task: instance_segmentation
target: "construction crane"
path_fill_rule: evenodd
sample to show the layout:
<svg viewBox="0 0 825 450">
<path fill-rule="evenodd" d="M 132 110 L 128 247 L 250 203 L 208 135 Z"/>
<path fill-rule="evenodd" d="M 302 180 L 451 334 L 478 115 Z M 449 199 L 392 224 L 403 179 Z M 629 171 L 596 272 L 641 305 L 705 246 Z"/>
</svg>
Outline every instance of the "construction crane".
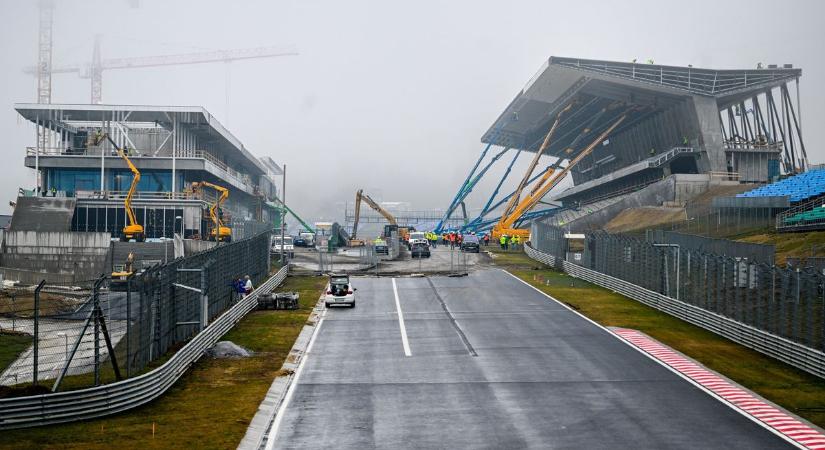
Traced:
<svg viewBox="0 0 825 450">
<path fill-rule="evenodd" d="M 402 235 L 409 232 L 407 228 L 399 228 L 397 220 L 394 216 L 381 206 L 368 195 L 363 193 L 363 189 L 359 189 L 356 193 L 355 202 L 355 207 L 353 227 L 350 241 L 350 245 L 363 245 L 363 241 L 358 239 L 357 238 L 357 232 L 360 216 L 360 209 L 362 200 L 373 209 L 381 214 L 389 223 L 385 228 L 384 236 L 388 238 L 390 234 L 388 231 L 395 229 L 399 230 L 399 234 Z"/>
<path fill-rule="evenodd" d="M 307 232 L 315 234 L 315 232 L 309 224 L 308 224 L 299 216 L 291 209 L 281 201 L 278 198 L 278 203 L 298 221 L 303 227 Z"/>
<path fill-rule="evenodd" d="M 144 227 L 138 223 L 132 206 L 132 199 L 141 177 L 141 173 L 132 162 L 123 149 L 118 146 L 108 133 L 97 133 L 92 140 L 94 146 L 99 145 L 104 139 L 109 141 L 111 145 L 115 148 L 118 154 L 126 163 L 133 174 L 131 185 L 124 200 L 124 207 L 127 215 L 128 223 L 123 229 L 123 234 L 120 241 L 127 241 L 134 239 L 138 242 L 145 241 Z"/>
<path fill-rule="evenodd" d="M 555 172 L 560 165 L 560 160 L 555 164 L 546 168 L 544 172 L 526 197 L 520 201 L 518 197 L 526 186 L 526 181 L 530 179 L 533 170 L 538 162 L 538 157 L 549 145 L 549 144 L 562 115 L 569 107 L 560 112 L 550 130 L 546 136 L 542 145 L 515 193 L 508 204 L 499 222 L 493 226 L 491 234 L 494 239 L 499 239 L 502 235 L 517 236 L 524 239 L 529 238 L 530 233 L 528 229 L 515 228 L 515 224 L 521 220 L 523 216 L 539 203 L 543 197 L 561 181 L 581 160 L 592 152 L 600 142 L 604 141 L 611 132 L 627 118 L 629 111 L 622 112 L 616 120 L 577 155 L 559 172 Z M 597 118 L 616 105 L 612 105 L 603 109 L 597 114 Z M 588 126 L 581 132 L 580 137 L 590 132 L 592 128 Z"/>
<path fill-rule="evenodd" d="M 202 192 L 202 187 L 209 187 L 215 190 L 220 194 L 217 200 L 209 207 L 209 214 L 214 226 L 209 233 L 209 240 L 221 242 L 231 242 L 232 236 L 232 231 L 230 227 L 224 225 L 222 217 L 221 206 L 230 194 L 228 189 L 206 181 L 192 183 L 192 188 L 193 192 Z"/>
<path fill-rule="evenodd" d="M 297 52 L 289 51 L 276 47 L 264 47 L 244 49 L 226 50 L 170 55 L 127 58 L 102 59 L 100 47 L 100 35 L 95 36 L 91 62 L 87 63 L 77 63 L 56 67 L 52 66 L 53 52 L 53 20 L 54 0 L 40 0 L 39 15 L 38 65 L 23 69 L 25 73 L 37 76 L 37 95 L 38 103 L 51 104 L 52 74 L 77 73 L 82 79 L 91 79 L 91 104 L 98 104 L 102 102 L 103 71 L 108 70 L 155 67 L 173 65 L 184 65 L 223 62 L 227 63 L 239 60 L 287 56 L 298 56 Z M 138 7 L 137 1 L 132 1 L 131 6 Z"/>
</svg>

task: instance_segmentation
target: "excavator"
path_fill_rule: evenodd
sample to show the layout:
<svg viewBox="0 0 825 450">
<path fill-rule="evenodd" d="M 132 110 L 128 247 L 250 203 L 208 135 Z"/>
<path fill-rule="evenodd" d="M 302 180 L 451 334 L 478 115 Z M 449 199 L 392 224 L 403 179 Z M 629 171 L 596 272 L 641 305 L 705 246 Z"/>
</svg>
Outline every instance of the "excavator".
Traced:
<svg viewBox="0 0 825 450">
<path fill-rule="evenodd" d="M 359 189 L 356 193 L 355 202 L 355 210 L 353 227 L 349 244 L 351 246 L 359 246 L 364 245 L 364 241 L 357 238 L 357 232 L 360 216 L 360 209 L 362 200 L 373 209 L 380 213 L 389 223 L 385 228 L 384 237 L 389 238 L 391 230 L 398 230 L 399 236 L 403 239 L 408 238 L 410 229 L 409 227 L 399 227 L 396 219 L 393 215 L 383 208 L 368 195 L 363 193 L 363 189 Z"/>
<path fill-rule="evenodd" d="M 123 234 L 120 240 L 125 242 L 134 239 L 138 242 L 143 242 L 145 239 L 144 227 L 138 223 L 131 203 L 141 177 L 140 171 L 136 168 L 127 155 L 126 152 L 117 145 L 108 133 L 97 133 L 93 139 L 93 145 L 97 147 L 104 139 L 109 141 L 113 147 L 117 150 L 118 155 L 124 160 L 133 174 L 133 178 L 130 187 L 124 200 L 124 205 L 128 221 L 128 223 L 123 229 Z"/>
<path fill-rule="evenodd" d="M 223 224 L 222 215 L 220 211 L 221 206 L 230 194 L 228 189 L 206 181 L 192 183 L 192 188 L 193 192 L 200 192 L 203 187 L 208 187 L 217 191 L 220 195 L 216 201 L 209 207 L 209 213 L 213 226 L 209 233 L 208 239 L 212 241 L 225 242 L 231 242 L 232 236 L 232 232 L 231 228 Z"/>
<path fill-rule="evenodd" d="M 556 171 L 560 166 L 562 158 L 547 168 L 524 199 L 520 198 L 543 152 L 549 147 L 552 137 L 558 126 L 562 115 L 572 107 L 573 102 L 560 111 L 530 165 L 525 175 L 504 210 L 500 220 L 493 227 L 491 231 L 492 237 L 497 240 L 504 234 L 511 237 L 517 236 L 524 241 L 530 238 L 530 229 L 516 228 L 516 224 L 522 217 L 526 213 L 536 206 L 547 193 L 559 184 L 572 168 L 588 155 L 616 129 L 627 117 L 630 111 L 629 109 L 618 115 L 617 119 L 594 140 L 573 158 L 568 163 L 561 171 Z M 582 137 L 591 131 L 591 127 L 604 113 L 619 106 L 617 103 L 604 108 L 596 114 L 589 125 L 584 128 L 578 137 Z M 572 148 L 568 148 L 567 153 L 572 153 Z"/>
</svg>

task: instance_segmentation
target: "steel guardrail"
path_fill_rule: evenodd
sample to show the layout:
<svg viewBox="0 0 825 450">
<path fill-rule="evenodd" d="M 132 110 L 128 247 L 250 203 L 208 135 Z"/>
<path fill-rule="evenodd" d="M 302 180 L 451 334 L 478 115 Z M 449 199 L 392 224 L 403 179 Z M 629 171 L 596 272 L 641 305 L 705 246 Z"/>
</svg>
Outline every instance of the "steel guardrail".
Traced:
<svg viewBox="0 0 825 450">
<path fill-rule="evenodd" d="M 142 405 L 159 397 L 181 377 L 203 354 L 248 313 L 256 308 L 258 294 L 270 291 L 279 285 L 286 277 L 289 268 L 285 266 L 254 291 L 218 317 L 177 352 L 163 365 L 145 374 L 122 381 L 86 389 L 23 397 L 0 399 L 0 430 L 55 424 L 102 417 L 128 410 Z"/>
<path fill-rule="evenodd" d="M 570 275 L 608 289 L 707 330 L 819 377 L 825 378 L 825 353 L 779 336 L 742 323 L 718 314 L 610 276 L 566 261 L 561 261 L 561 268 Z M 557 267 L 557 258 L 552 255 L 533 249 L 529 242 L 524 247 L 526 254 L 531 258 L 552 267 Z"/>
</svg>

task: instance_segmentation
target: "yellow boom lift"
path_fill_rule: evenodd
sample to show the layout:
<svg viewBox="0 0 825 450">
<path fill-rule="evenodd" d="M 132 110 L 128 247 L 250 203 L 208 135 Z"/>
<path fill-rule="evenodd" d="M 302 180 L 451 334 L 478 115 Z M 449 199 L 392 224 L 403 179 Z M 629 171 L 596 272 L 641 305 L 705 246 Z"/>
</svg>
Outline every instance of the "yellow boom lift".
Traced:
<svg viewBox="0 0 825 450">
<path fill-rule="evenodd" d="M 117 150 L 118 155 L 124 160 L 133 174 L 133 178 L 130 187 L 124 200 L 124 205 L 128 221 L 128 223 L 123 229 L 123 234 L 120 241 L 128 241 L 133 238 L 138 242 L 145 241 L 144 227 L 137 222 L 131 202 L 141 177 L 140 171 L 136 168 L 127 155 L 125 151 L 118 146 L 107 133 L 97 133 L 93 140 L 93 145 L 97 146 L 105 139 L 109 141 L 113 147 Z"/>
<path fill-rule="evenodd" d="M 547 148 L 563 114 L 573 106 L 572 102 L 559 112 L 555 120 L 522 180 L 505 208 L 500 220 L 492 229 L 492 238 L 497 239 L 503 235 L 514 236 L 524 239 L 529 238 L 530 233 L 528 229 L 514 228 L 517 221 L 539 203 L 543 197 L 561 181 L 573 167 L 594 150 L 599 143 L 604 141 L 610 133 L 626 119 L 629 111 L 623 113 L 604 131 L 567 164 L 560 172 L 556 172 L 558 164 L 548 167 L 532 188 L 529 194 L 523 199 L 519 199 L 538 162 L 540 157 Z M 618 105 L 614 105 L 602 109 L 599 115 Z M 582 135 L 589 132 L 590 128 L 586 128 L 582 131 Z M 568 153 L 572 153 L 572 149 L 568 149 Z"/>
<path fill-rule="evenodd" d="M 229 196 L 229 189 L 204 181 L 192 183 L 193 192 L 198 192 L 203 187 L 209 187 L 220 193 L 219 198 L 209 207 L 209 214 L 214 226 L 209 233 L 209 240 L 216 241 L 231 242 L 232 236 L 232 231 L 230 227 L 224 225 L 222 219 L 220 212 L 220 208 L 223 203 Z"/>
</svg>

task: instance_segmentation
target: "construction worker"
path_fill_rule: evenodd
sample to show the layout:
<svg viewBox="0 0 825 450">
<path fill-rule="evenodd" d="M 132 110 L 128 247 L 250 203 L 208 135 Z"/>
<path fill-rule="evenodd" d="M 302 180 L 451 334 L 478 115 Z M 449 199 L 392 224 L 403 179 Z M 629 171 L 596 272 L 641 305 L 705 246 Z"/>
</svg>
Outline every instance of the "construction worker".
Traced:
<svg viewBox="0 0 825 450">
<path fill-rule="evenodd" d="M 683 136 L 683 143 L 682 141 L 683 146 L 688 146 L 689 144 L 689 140 L 687 136 Z"/>
<path fill-rule="evenodd" d="M 506 250 L 507 238 L 507 236 L 503 234 L 502 234 L 499 239 L 500 247 L 502 250 Z"/>
<path fill-rule="evenodd" d="M 514 235 L 512 239 L 513 247 L 514 250 L 518 250 L 518 247 L 520 243 L 520 239 L 519 235 Z"/>
</svg>

